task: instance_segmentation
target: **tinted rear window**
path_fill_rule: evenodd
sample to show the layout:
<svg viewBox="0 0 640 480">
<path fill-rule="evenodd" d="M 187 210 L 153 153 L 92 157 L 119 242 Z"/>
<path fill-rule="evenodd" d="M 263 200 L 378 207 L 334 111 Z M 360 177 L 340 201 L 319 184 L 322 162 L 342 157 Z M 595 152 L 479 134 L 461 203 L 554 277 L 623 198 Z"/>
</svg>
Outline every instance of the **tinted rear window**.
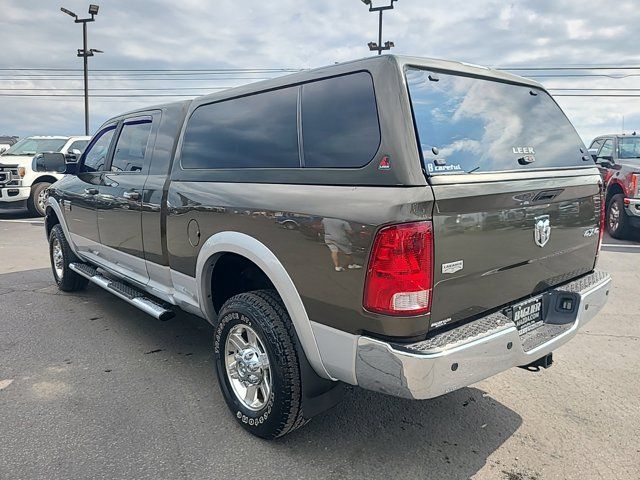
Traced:
<svg viewBox="0 0 640 480">
<path fill-rule="evenodd" d="M 380 132 L 372 77 L 367 73 L 362 72 L 333 78 L 302 85 L 302 124 L 305 167 L 333 168 L 360 167 L 369 163 L 377 151 L 380 141 Z"/>
<path fill-rule="evenodd" d="M 299 159 L 297 129 L 297 110 L 298 88 L 294 87 L 249 96 L 201 106 L 194 111 L 188 122 L 183 143 L 181 162 L 183 169 L 265 168 L 276 168 L 299 167 Z"/>
<path fill-rule="evenodd" d="M 587 166 L 589 162 L 584 161 L 581 150 L 584 146 L 577 133 L 560 108 L 546 92 L 530 87 L 456 75 L 430 72 L 411 67 L 406 74 L 414 112 L 416 126 L 426 170 L 431 174 L 452 174 L 476 171 L 483 172 L 544 168 Z"/>
</svg>

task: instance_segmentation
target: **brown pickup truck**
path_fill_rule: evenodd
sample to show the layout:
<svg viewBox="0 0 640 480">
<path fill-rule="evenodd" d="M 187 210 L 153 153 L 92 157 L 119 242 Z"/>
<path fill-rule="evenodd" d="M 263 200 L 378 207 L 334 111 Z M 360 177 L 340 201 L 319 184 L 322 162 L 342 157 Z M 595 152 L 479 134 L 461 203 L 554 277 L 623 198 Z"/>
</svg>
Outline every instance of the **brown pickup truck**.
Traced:
<svg viewBox="0 0 640 480">
<path fill-rule="evenodd" d="M 414 400 L 440 396 L 515 366 L 549 367 L 552 353 L 572 337 L 605 305 L 610 286 L 609 275 L 595 270 L 601 241 L 601 176 L 573 127 L 553 98 L 538 83 L 505 73 L 459 63 L 410 57 L 382 56 L 312 70 L 181 102 L 142 109 L 107 120 L 94 136 L 78 163 L 66 163 L 62 154 L 44 154 L 34 159 L 36 168 L 68 174 L 50 188 L 45 221 L 55 282 L 65 291 L 79 290 L 91 282 L 160 320 L 170 319 L 177 307 L 202 317 L 213 325 L 212 347 L 220 388 L 235 419 L 251 433 L 268 439 L 284 435 L 338 401 L 345 383 Z"/>
</svg>

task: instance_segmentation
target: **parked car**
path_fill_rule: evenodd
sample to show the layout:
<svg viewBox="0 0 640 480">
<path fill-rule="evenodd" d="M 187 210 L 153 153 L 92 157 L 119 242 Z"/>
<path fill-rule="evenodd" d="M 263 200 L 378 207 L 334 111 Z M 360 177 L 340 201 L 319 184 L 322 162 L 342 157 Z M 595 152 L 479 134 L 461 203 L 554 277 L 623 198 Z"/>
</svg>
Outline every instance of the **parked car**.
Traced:
<svg viewBox="0 0 640 480">
<path fill-rule="evenodd" d="M 639 188 L 640 166 L 640 137 L 635 132 L 631 135 L 614 134 L 600 136 L 593 140 L 589 150 L 601 172 L 606 194 L 606 229 L 612 237 L 622 239 L 629 237 L 632 231 L 640 228 L 640 192 Z"/>
<path fill-rule="evenodd" d="M 345 383 L 409 399 L 432 398 L 466 386 L 514 366 L 550 367 L 553 351 L 573 337 L 606 303 L 611 277 L 595 269 L 601 242 L 601 178 L 574 128 L 550 95 L 537 83 L 509 74 L 459 63 L 407 57 L 382 56 L 317 69 L 180 102 L 138 110 L 109 119 L 94 136 L 79 163 L 66 163 L 63 154 L 45 154 L 35 159 L 36 169 L 69 173 L 50 188 L 45 222 L 54 279 L 62 291 L 82 290 L 90 281 L 160 320 L 170 318 L 177 306 L 204 318 L 213 324 L 213 354 L 220 389 L 236 421 L 254 435 L 271 439 L 292 431 L 339 400 Z M 322 219 L 322 242 L 308 240 L 300 228 L 283 228 L 284 211 L 292 219 Z M 360 246 L 365 254 L 361 264 L 355 254 Z"/>
<path fill-rule="evenodd" d="M 78 136 L 33 136 L 24 138 L 13 145 L 0 156 L 0 207 L 11 208 L 27 208 L 32 215 L 44 216 L 46 203 L 46 189 L 64 175 L 55 171 L 41 172 L 35 172 L 32 168 L 32 161 L 34 156 L 43 152 L 59 152 L 65 155 L 71 161 L 76 161 L 86 146 L 90 137 Z"/>
<path fill-rule="evenodd" d="M 0 154 L 4 153 L 7 150 L 14 144 L 18 141 L 18 137 L 14 136 L 0 136 Z"/>
</svg>

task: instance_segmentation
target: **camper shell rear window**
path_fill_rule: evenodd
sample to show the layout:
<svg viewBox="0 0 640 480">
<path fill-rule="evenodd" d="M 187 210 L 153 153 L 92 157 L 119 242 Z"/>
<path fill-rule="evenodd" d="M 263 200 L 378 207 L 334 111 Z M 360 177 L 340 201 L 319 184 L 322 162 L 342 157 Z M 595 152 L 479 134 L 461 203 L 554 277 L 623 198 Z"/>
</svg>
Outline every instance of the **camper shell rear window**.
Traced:
<svg viewBox="0 0 640 480">
<path fill-rule="evenodd" d="M 510 171 L 514 170 L 580 167 L 592 166 L 592 162 L 584 161 L 586 149 L 576 131 L 561 109 L 547 92 L 541 89 L 489 79 L 455 74 L 429 71 L 415 67 L 407 67 L 406 76 L 420 149 L 426 172 L 431 175 Z"/>
</svg>

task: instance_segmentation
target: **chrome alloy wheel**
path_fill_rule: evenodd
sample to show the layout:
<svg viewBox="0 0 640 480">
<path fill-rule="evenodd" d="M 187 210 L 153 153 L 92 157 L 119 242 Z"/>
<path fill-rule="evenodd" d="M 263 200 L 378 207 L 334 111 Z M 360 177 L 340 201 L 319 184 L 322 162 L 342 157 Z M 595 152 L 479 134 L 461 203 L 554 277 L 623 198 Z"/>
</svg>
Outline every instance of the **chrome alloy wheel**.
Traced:
<svg viewBox="0 0 640 480">
<path fill-rule="evenodd" d="M 269 358 L 263 343 L 256 332 L 246 324 L 238 324 L 231 328 L 225 343 L 225 355 L 226 373 L 236 398 L 247 408 L 253 411 L 258 411 L 265 407 L 269 399 L 272 388 L 272 379 Z"/>
<path fill-rule="evenodd" d="M 617 202 L 612 202 L 610 206 L 609 215 L 609 226 L 610 230 L 615 232 L 618 228 L 619 223 L 620 219 L 620 210 L 619 206 Z"/>
<path fill-rule="evenodd" d="M 40 191 L 36 200 L 39 210 L 44 213 L 46 209 L 46 208 L 48 193 L 46 188 L 45 188 Z"/>
<path fill-rule="evenodd" d="M 64 272 L 64 260 L 62 247 L 60 242 L 58 238 L 54 238 L 52 242 L 52 257 L 53 265 L 56 275 L 60 281 L 62 280 Z"/>
</svg>

